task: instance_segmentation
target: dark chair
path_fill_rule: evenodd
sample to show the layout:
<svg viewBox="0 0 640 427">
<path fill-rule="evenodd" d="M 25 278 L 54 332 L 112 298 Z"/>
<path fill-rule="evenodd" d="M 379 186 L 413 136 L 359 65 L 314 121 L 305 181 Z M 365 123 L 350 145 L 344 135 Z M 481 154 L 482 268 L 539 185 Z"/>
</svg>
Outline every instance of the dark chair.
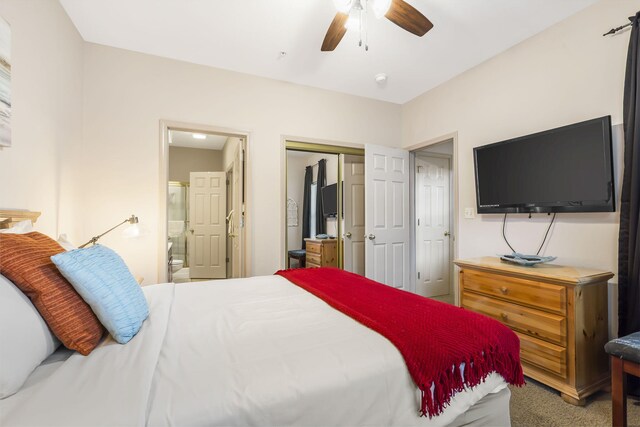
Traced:
<svg viewBox="0 0 640 427">
<path fill-rule="evenodd" d="M 605 350 L 611 357 L 612 410 L 612 423 L 614 427 L 620 426 L 627 427 L 627 404 L 626 381 L 625 374 L 629 374 L 640 378 L 640 332 L 634 333 L 608 342 L 605 346 Z"/>
<path fill-rule="evenodd" d="M 291 268 L 290 265 L 291 259 L 295 259 L 298 260 L 299 268 L 303 268 L 305 267 L 306 255 L 306 250 L 302 249 L 298 250 L 289 250 L 288 253 L 287 268 Z"/>
</svg>

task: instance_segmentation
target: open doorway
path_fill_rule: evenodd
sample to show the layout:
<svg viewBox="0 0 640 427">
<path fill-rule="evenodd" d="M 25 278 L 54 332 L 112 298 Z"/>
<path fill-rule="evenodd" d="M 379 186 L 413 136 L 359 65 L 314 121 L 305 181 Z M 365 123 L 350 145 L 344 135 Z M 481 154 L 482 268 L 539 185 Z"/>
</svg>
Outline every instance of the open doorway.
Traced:
<svg viewBox="0 0 640 427">
<path fill-rule="evenodd" d="M 420 295 L 451 303 L 455 303 L 454 280 L 454 228 L 455 224 L 454 169 L 454 140 L 451 138 L 438 143 L 426 146 L 412 151 L 413 160 L 414 204 L 415 254 L 415 292 Z"/>
<path fill-rule="evenodd" d="M 165 180 L 166 198 L 166 260 L 164 273 L 168 280 L 176 283 L 215 279 L 244 277 L 245 171 L 244 157 L 246 137 L 240 135 L 218 132 L 201 127 L 171 126 L 167 124 L 164 128 L 166 173 L 160 177 Z"/>
</svg>

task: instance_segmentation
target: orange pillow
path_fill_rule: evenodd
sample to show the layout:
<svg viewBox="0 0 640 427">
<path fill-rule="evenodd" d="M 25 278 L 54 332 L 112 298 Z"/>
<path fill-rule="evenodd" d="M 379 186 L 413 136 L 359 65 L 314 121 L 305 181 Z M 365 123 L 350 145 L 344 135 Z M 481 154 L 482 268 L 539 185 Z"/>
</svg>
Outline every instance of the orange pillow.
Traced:
<svg viewBox="0 0 640 427">
<path fill-rule="evenodd" d="M 54 333 L 67 348 L 77 351 L 87 356 L 99 343 L 105 330 L 89 306 L 80 296 L 71 285 L 59 272 L 49 257 L 64 251 L 60 245 L 49 237 L 37 232 L 31 232 L 24 234 L 8 234 L 0 233 L 0 273 L 8 278 L 27 295 Z"/>
</svg>

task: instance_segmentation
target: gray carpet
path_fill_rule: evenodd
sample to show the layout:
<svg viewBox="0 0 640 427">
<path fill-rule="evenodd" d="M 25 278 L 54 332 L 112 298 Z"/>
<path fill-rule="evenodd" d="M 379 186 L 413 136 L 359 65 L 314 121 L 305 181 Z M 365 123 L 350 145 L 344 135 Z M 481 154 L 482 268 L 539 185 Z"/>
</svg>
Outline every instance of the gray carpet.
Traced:
<svg viewBox="0 0 640 427">
<path fill-rule="evenodd" d="M 610 393 L 601 392 L 589 397 L 586 406 L 582 407 L 575 406 L 564 402 L 558 392 L 526 377 L 527 385 L 523 387 L 510 387 L 512 394 L 510 405 L 512 427 L 558 427 L 599 426 L 608 427 L 612 426 L 611 417 L 611 397 Z M 638 400 L 628 399 L 627 408 L 628 427 L 640 427 L 640 406 Z"/>
</svg>

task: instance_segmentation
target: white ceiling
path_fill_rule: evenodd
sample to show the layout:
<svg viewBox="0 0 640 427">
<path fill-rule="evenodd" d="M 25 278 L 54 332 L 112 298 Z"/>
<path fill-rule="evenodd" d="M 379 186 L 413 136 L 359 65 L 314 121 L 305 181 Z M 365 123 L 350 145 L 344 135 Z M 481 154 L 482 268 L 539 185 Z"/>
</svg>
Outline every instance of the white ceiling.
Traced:
<svg viewBox="0 0 640 427">
<path fill-rule="evenodd" d="M 193 137 L 194 133 L 181 131 L 170 130 L 169 133 L 170 147 L 181 147 L 205 149 L 216 150 L 222 150 L 228 138 L 227 136 L 207 134 L 200 134 L 205 135 L 206 139 L 197 139 Z"/>
<path fill-rule="evenodd" d="M 369 52 L 357 47 L 357 35 L 349 32 L 334 52 L 319 52 L 326 31 L 336 11 L 331 0 L 59 0 L 86 41 L 316 87 L 398 103 L 404 103 L 596 2 L 596 0 L 406 0 L 434 22 L 434 28 L 420 39 L 385 19 L 376 20 L 371 11 L 369 18 Z M 389 78 L 384 87 L 375 84 L 374 75 L 385 72 Z M 281 50 L 288 53 L 280 58 Z"/>
</svg>

